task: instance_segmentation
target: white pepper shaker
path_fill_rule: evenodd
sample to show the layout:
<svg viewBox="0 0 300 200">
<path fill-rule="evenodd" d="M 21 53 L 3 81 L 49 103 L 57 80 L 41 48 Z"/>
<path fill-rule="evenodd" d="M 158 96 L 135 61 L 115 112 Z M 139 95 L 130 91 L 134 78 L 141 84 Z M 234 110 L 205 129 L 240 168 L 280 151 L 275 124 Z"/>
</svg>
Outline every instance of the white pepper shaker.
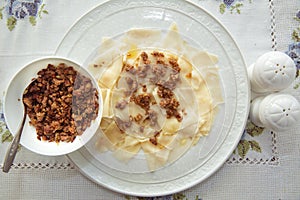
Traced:
<svg viewBox="0 0 300 200">
<path fill-rule="evenodd" d="M 300 118 L 300 104 L 298 100 L 293 96 L 288 94 L 275 93 L 262 97 L 258 97 L 253 100 L 250 108 L 250 112 L 249 116 L 251 121 L 256 125 L 261 127 L 265 127 L 271 130 L 276 131 L 285 131 L 292 128 L 294 126 L 299 122 Z"/>
<path fill-rule="evenodd" d="M 294 80 L 296 75 L 296 67 L 294 62 L 289 56 L 284 53 L 277 51 L 273 51 L 264 54 L 257 59 L 255 63 L 251 65 L 248 69 L 248 73 L 251 85 L 252 91 L 259 93 L 263 93 L 280 91 L 290 86 Z"/>
</svg>

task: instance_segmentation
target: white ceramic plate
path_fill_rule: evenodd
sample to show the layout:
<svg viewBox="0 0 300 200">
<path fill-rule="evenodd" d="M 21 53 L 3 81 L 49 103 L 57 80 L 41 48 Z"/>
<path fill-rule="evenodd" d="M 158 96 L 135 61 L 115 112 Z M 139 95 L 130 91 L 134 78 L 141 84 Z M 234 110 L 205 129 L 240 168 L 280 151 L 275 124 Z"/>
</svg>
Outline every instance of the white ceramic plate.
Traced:
<svg viewBox="0 0 300 200">
<path fill-rule="evenodd" d="M 136 162 L 133 158 L 128 165 L 116 163 L 112 166 L 108 164 L 112 162 L 110 156 L 97 153 L 93 146 L 96 140 L 96 136 L 81 149 L 68 155 L 82 173 L 95 182 L 112 190 L 130 195 L 145 196 L 156 196 L 165 195 L 181 191 L 199 183 L 217 171 L 231 154 L 239 141 L 245 126 L 249 108 L 249 84 L 245 64 L 241 54 L 235 42 L 223 26 L 211 15 L 201 8 L 187 1 L 135 0 L 111 0 L 95 8 L 80 19 L 70 30 L 61 43 L 57 50 L 57 55 L 66 56 L 87 64 L 91 56 L 99 45 L 103 37 L 113 37 L 121 35 L 131 28 L 150 28 L 166 31 L 174 21 L 178 26 L 179 31 L 186 41 L 200 49 L 205 50 L 218 56 L 224 101 L 216 118 L 210 134 L 193 147 L 176 162 L 154 172 L 146 172 L 142 170 L 131 170 L 129 166 Z"/>
<path fill-rule="evenodd" d="M 9 84 L 4 99 L 4 113 L 7 125 L 13 136 L 16 132 L 22 119 L 24 111 L 23 107 L 22 98 L 25 88 L 31 83 L 32 79 L 37 77 L 37 72 L 47 67 L 48 64 L 59 65 L 57 64 L 64 63 L 71 66 L 80 73 L 88 77 L 90 77 L 94 85 L 97 89 L 99 94 L 99 108 L 98 117 L 93 121 L 91 125 L 81 136 L 77 136 L 73 142 L 71 143 L 62 142 L 58 143 L 53 142 L 41 141 L 37 139 L 37 134 L 34 127 L 29 124 L 29 117 L 27 116 L 24 127 L 20 142 L 22 146 L 23 146 L 32 151 L 39 154 L 52 156 L 63 155 L 75 151 L 81 147 L 89 141 L 97 130 L 99 125 L 101 121 L 102 111 L 102 98 L 100 90 L 94 78 L 83 68 L 78 64 L 68 59 L 60 57 L 46 57 L 33 61 L 23 67 L 13 78 Z"/>
</svg>

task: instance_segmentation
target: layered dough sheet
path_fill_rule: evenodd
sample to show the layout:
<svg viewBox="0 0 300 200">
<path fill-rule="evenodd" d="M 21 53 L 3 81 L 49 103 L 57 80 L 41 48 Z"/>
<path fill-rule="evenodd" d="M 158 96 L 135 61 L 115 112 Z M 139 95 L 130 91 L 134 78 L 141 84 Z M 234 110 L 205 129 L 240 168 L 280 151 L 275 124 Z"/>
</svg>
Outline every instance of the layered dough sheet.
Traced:
<svg viewBox="0 0 300 200">
<path fill-rule="evenodd" d="M 217 66 L 218 60 L 217 56 L 197 49 L 186 42 L 179 33 L 176 24 L 172 24 L 168 32 L 149 29 L 132 29 L 117 39 L 104 38 L 98 50 L 98 56 L 89 64 L 89 69 L 96 78 L 101 89 L 104 104 L 102 121 L 98 133 L 100 138 L 95 144 L 99 152 L 111 151 L 118 160 L 127 163 L 139 153 L 143 152 L 150 171 L 156 170 L 177 160 L 190 148 L 198 142 L 200 138 L 209 134 L 219 104 L 223 103 L 222 90 Z"/>
</svg>

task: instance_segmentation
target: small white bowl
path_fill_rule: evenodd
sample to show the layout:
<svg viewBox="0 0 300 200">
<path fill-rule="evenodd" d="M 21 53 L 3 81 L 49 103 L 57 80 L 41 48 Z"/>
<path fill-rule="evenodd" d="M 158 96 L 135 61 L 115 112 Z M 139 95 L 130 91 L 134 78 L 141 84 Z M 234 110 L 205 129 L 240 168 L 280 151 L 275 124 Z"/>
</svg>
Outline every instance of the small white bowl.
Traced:
<svg viewBox="0 0 300 200">
<path fill-rule="evenodd" d="M 91 79 L 94 87 L 97 89 L 98 93 L 99 109 L 97 118 L 93 120 L 90 126 L 84 132 L 81 136 L 77 136 L 73 142 L 50 142 L 37 139 L 37 134 L 35 128 L 29 124 L 29 117 L 27 116 L 23 131 L 20 142 L 21 145 L 34 152 L 42 155 L 55 156 L 67 154 L 77 150 L 87 143 L 93 136 L 96 132 L 101 122 L 103 106 L 101 91 L 96 81 L 86 69 L 75 62 L 65 58 L 59 57 L 44 57 L 34 61 L 26 65 L 15 75 L 9 84 L 4 99 L 4 115 L 8 128 L 13 135 L 15 135 L 23 117 L 24 109 L 22 101 L 23 94 L 25 89 L 32 81 L 32 79 L 38 77 L 37 72 L 47 67 L 48 63 L 56 66 L 61 63 L 64 63 L 72 67 L 80 73 Z"/>
</svg>

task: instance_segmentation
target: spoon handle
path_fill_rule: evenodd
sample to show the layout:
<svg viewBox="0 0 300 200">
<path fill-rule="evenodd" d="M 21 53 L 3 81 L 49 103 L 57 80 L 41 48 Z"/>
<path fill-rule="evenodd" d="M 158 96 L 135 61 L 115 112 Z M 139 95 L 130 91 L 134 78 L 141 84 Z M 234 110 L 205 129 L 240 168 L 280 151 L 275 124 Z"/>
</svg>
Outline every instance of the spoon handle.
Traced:
<svg viewBox="0 0 300 200">
<path fill-rule="evenodd" d="M 8 173 L 14 160 L 18 149 L 19 141 L 20 143 L 21 133 L 22 133 L 26 118 L 26 112 L 24 112 L 24 115 L 20 126 L 9 148 L 9 149 L 6 154 L 3 166 L 3 172 L 7 173 L 7 171 Z"/>
</svg>

